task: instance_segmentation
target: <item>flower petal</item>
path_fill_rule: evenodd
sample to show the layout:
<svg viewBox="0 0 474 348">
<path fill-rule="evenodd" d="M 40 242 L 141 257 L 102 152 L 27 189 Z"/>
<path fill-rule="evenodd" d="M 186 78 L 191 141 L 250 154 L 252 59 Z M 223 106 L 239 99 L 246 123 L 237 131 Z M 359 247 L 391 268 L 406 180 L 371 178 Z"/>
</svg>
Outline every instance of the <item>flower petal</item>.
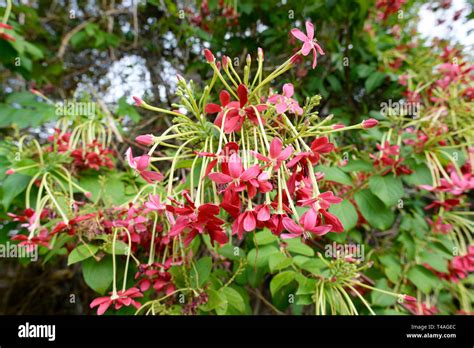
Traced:
<svg viewBox="0 0 474 348">
<path fill-rule="evenodd" d="M 270 145 L 270 158 L 275 159 L 280 155 L 282 148 L 282 142 L 279 138 L 275 137 L 272 141 Z"/>
<path fill-rule="evenodd" d="M 308 38 L 307 37 L 301 30 L 295 28 L 291 30 L 291 34 L 296 38 L 304 42 L 307 41 Z"/>
</svg>

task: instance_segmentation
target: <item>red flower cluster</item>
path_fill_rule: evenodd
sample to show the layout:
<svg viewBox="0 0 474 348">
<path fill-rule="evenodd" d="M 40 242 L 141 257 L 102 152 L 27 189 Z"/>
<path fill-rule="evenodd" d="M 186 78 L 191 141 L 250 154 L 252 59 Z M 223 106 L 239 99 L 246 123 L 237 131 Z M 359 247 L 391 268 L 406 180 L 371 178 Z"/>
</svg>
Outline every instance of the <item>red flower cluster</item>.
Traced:
<svg viewBox="0 0 474 348">
<path fill-rule="evenodd" d="M 76 168 L 80 170 L 91 169 L 98 171 L 102 167 L 106 167 L 111 169 L 115 166 L 112 161 L 113 151 L 109 149 L 105 149 L 101 143 L 95 141 L 92 143 L 87 145 L 86 148 L 82 148 L 72 151 L 71 156 L 74 160 L 73 163 Z"/>
<path fill-rule="evenodd" d="M 398 176 L 403 174 L 407 175 L 413 173 L 407 166 L 403 164 L 404 158 L 400 154 L 400 147 L 397 145 L 391 145 L 387 140 L 383 145 L 379 144 L 376 145 L 377 149 L 380 151 L 378 155 L 370 154 L 370 156 L 374 161 L 374 166 L 378 167 L 378 168 L 383 170 L 382 175 L 386 175 L 391 172 Z"/>
</svg>

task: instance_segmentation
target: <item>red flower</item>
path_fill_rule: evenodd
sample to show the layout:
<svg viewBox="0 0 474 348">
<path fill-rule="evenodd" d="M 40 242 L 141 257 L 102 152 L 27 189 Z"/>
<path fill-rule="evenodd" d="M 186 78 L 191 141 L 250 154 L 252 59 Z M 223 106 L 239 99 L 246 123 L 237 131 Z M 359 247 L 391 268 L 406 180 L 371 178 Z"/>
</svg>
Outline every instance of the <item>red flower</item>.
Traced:
<svg viewBox="0 0 474 348">
<path fill-rule="evenodd" d="M 52 235 L 48 234 L 48 233 L 47 229 L 42 229 L 37 236 L 34 236 L 30 238 L 27 236 L 18 234 L 12 237 L 11 240 L 18 241 L 20 241 L 19 246 L 23 246 L 25 247 L 27 252 L 30 252 L 34 250 L 34 248 L 40 245 L 49 248 L 49 243 Z"/>
<path fill-rule="evenodd" d="M 151 286 L 158 292 L 164 290 L 165 294 L 168 295 L 172 293 L 176 289 L 172 281 L 172 277 L 170 273 L 166 271 L 171 265 L 171 263 L 165 263 L 165 265 L 158 263 L 149 264 L 139 265 L 139 271 L 135 275 L 135 279 L 141 278 L 137 284 L 142 292 L 147 291 Z"/>
<path fill-rule="evenodd" d="M 311 152 L 302 152 L 294 156 L 292 160 L 287 163 L 287 167 L 291 168 L 299 163 L 304 167 L 308 166 L 307 165 L 306 159 L 309 159 L 311 161 L 312 165 L 316 165 L 320 159 L 320 155 L 323 154 L 328 153 L 334 150 L 334 144 L 330 143 L 327 137 L 322 137 L 320 138 L 316 138 L 311 144 L 310 149 L 311 147 Z"/>
<path fill-rule="evenodd" d="M 67 230 L 69 235 L 73 235 L 75 232 L 75 226 L 81 222 L 94 218 L 97 215 L 94 213 L 78 216 L 72 219 L 67 223 L 63 221 L 59 222 L 54 228 L 51 232 L 51 236 L 62 231 Z"/>
<path fill-rule="evenodd" d="M 250 105 L 246 106 L 248 99 L 248 91 L 246 85 L 240 84 L 237 89 L 237 94 L 239 98 L 239 102 L 230 102 L 230 96 L 226 91 L 221 92 L 220 98 L 222 107 L 215 104 L 208 104 L 206 107 L 206 113 L 214 113 L 219 112 L 218 116 L 214 122 L 218 127 L 222 127 L 222 123 L 224 120 L 224 130 L 227 134 L 236 131 L 240 131 L 240 130 L 246 117 L 254 124 L 258 126 L 259 122 L 256 110 L 259 114 L 263 111 L 267 109 L 267 105 L 261 104 L 254 106 Z M 264 120 L 260 115 L 261 124 L 265 124 Z M 223 119 L 225 114 L 225 120 Z"/>
<path fill-rule="evenodd" d="M 201 205 L 196 208 L 195 204 L 191 199 L 188 193 L 185 191 L 183 195 L 188 203 L 181 207 L 167 206 L 168 210 L 178 215 L 176 222 L 168 234 L 172 237 L 179 235 L 184 231 L 188 232 L 184 244 L 187 245 L 199 234 L 203 234 L 207 233 L 210 237 L 211 243 L 215 244 L 216 242 L 221 245 L 227 243 L 228 237 L 222 227 L 224 221 L 217 217 L 220 211 L 219 206 L 210 203 Z"/>
<path fill-rule="evenodd" d="M 140 308 L 141 304 L 133 299 L 143 297 L 143 295 L 138 288 L 131 288 L 124 291 L 120 290 L 114 296 L 112 292 L 110 292 L 111 296 L 100 297 L 95 299 L 91 302 L 90 307 L 91 308 L 98 306 L 97 313 L 98 315 L 102 315 L 111 305 L 115 304 L 115 309 L 118 310 L 124 306 L 128 306 L 133 305 L 136 309 Z"/>
<path fill-rule="evenodd" d="M 239 239 L 242 239 L 244 231 L 249 232 L 255 230 L 257 223 L 257 213 L 253 210 L 246 210 L 238 216 L 238 217 L 234 222 L 232 226 L 232 235 L 238 235 Z"/>
</svg>

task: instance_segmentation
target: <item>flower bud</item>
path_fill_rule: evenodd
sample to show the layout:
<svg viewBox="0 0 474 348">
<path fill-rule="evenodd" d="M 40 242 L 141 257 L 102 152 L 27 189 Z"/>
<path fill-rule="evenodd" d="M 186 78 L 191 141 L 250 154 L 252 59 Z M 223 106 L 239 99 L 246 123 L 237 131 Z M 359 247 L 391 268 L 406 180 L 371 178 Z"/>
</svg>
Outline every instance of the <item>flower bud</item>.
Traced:
<svg viewBox="0 0 474 348">
<path fill-rule="evenodd" d="M 150 134 L 146 134 L 148 135 L 141 135 L 136 137 L 135 140 L 140 144 L 147 146 L 152 145 L 154 142 L 154 136 Z"/>
<path fill-rule="evenodd" d="M 142 106 L 143 104 L 143 100 L 140 98 L 135 96 L 131 97 L 134 99 L 136 107 L 137 106 Z"/>
<path fill-rule="evenodd" d="M 366 129 L 372 128 L 378 125 L 378 121 L 376 119 L 371 118 L 369 119 L 365 120 L 362 122 L 362 126 L 365 130 Z"/>
<path fill-rule="evenodd" d="M 251 64 L 251 58 L 250 54 L 247 54 L 246 59 L 246 64 L 250 66 Z"/>
<path fill-rule="evenodd" d="M 230 58 L 227 56 L 223 56 L 222 61 L 222 65 L 225 71 L 228 67 L 229 62 L 230 64 Z"/>
<path fill-rule="evenodd" d="M 403 295 L 404 300 L 408 302 L 417 302 L 417 299 L 411 296 L 407 295 Z"/>
<path fill-rule="evenodd" d="M 85 196 L 88 198 L 91 198 L 92 196 L 91 192 L 85 192 Z"/>
<path fill-rule="evenodd" d="M 208 49 L 204 49 L 204 55 L 208 63 L 213 63 L 215 60 L 215 58 L 212 52 Z"/>
<path fill-rule="evenodd" d="M 258 58 L 262 61 L 264 61 L 264 52 L 262 48 L 260 47 L 258 47 Z"/>
<path fill-rule="evenodd" d="M 0 23 L 0 28 L 6 29 L 8 30 L 12 30 L 13 28 L 12 26 L 5 23 Z"/>
<path fill-rule="evenodd" d="M 11 168 L 7 170 L 6 173 L 7 175 L 11 175 L 15 173 L 15 170 Z"/>
</svg>

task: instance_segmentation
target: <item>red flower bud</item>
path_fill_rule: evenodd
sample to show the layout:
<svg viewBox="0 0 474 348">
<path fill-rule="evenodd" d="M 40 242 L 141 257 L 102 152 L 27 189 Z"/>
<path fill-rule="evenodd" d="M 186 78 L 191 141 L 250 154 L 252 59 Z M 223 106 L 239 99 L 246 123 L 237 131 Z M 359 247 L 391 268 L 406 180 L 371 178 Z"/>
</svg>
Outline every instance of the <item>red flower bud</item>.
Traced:
<svg viewBox="0 0 474 348">
<path fill-rule="evenodd" d="M 11 175 L 15 173 L 15 170 L 11 168 L 7 170 L 6 173 L 7 175 Z"/>
<path fill-rule="evenodd" d="M 11 30 L 14 28 L 12 26 L 5 23 L 0 23 L 0 28 Z"/>
<path fill-rule="evenodd" d="M 413 297 L 408 295 L 404 295 L 404 300 L 408 302 L 417 302 L 417 299 Z"/>
<path fill-rule="evenodd" d="M 224 69 L 227 69 L 230 59 L 228 56 L 223 56 L 222 61 L 222 65 Z"/>
<path fill-rule="evenodd" d="M 378 121 L 376 119 L 371 118 L 369 119 L 365 120 L 362 122 L 362 126 L 365 130 L 366 129 L 372 128 L 378 125 Z"/>
<path fill-rule="evenodd" d="M 204 49 L 204 54 L 206 59 L 208 63 L 213 63 L 215 60 L 215 58 L 212 52 L 208 49 Z"/>
<path fill-rule="evenodd" d="M 134 96 L 133 95 L 134 102 L 135 100 L 135 105 L 138 106 L 142 106 L 143 102 L 143 100 L 138 97 Z"/>
</svg>

